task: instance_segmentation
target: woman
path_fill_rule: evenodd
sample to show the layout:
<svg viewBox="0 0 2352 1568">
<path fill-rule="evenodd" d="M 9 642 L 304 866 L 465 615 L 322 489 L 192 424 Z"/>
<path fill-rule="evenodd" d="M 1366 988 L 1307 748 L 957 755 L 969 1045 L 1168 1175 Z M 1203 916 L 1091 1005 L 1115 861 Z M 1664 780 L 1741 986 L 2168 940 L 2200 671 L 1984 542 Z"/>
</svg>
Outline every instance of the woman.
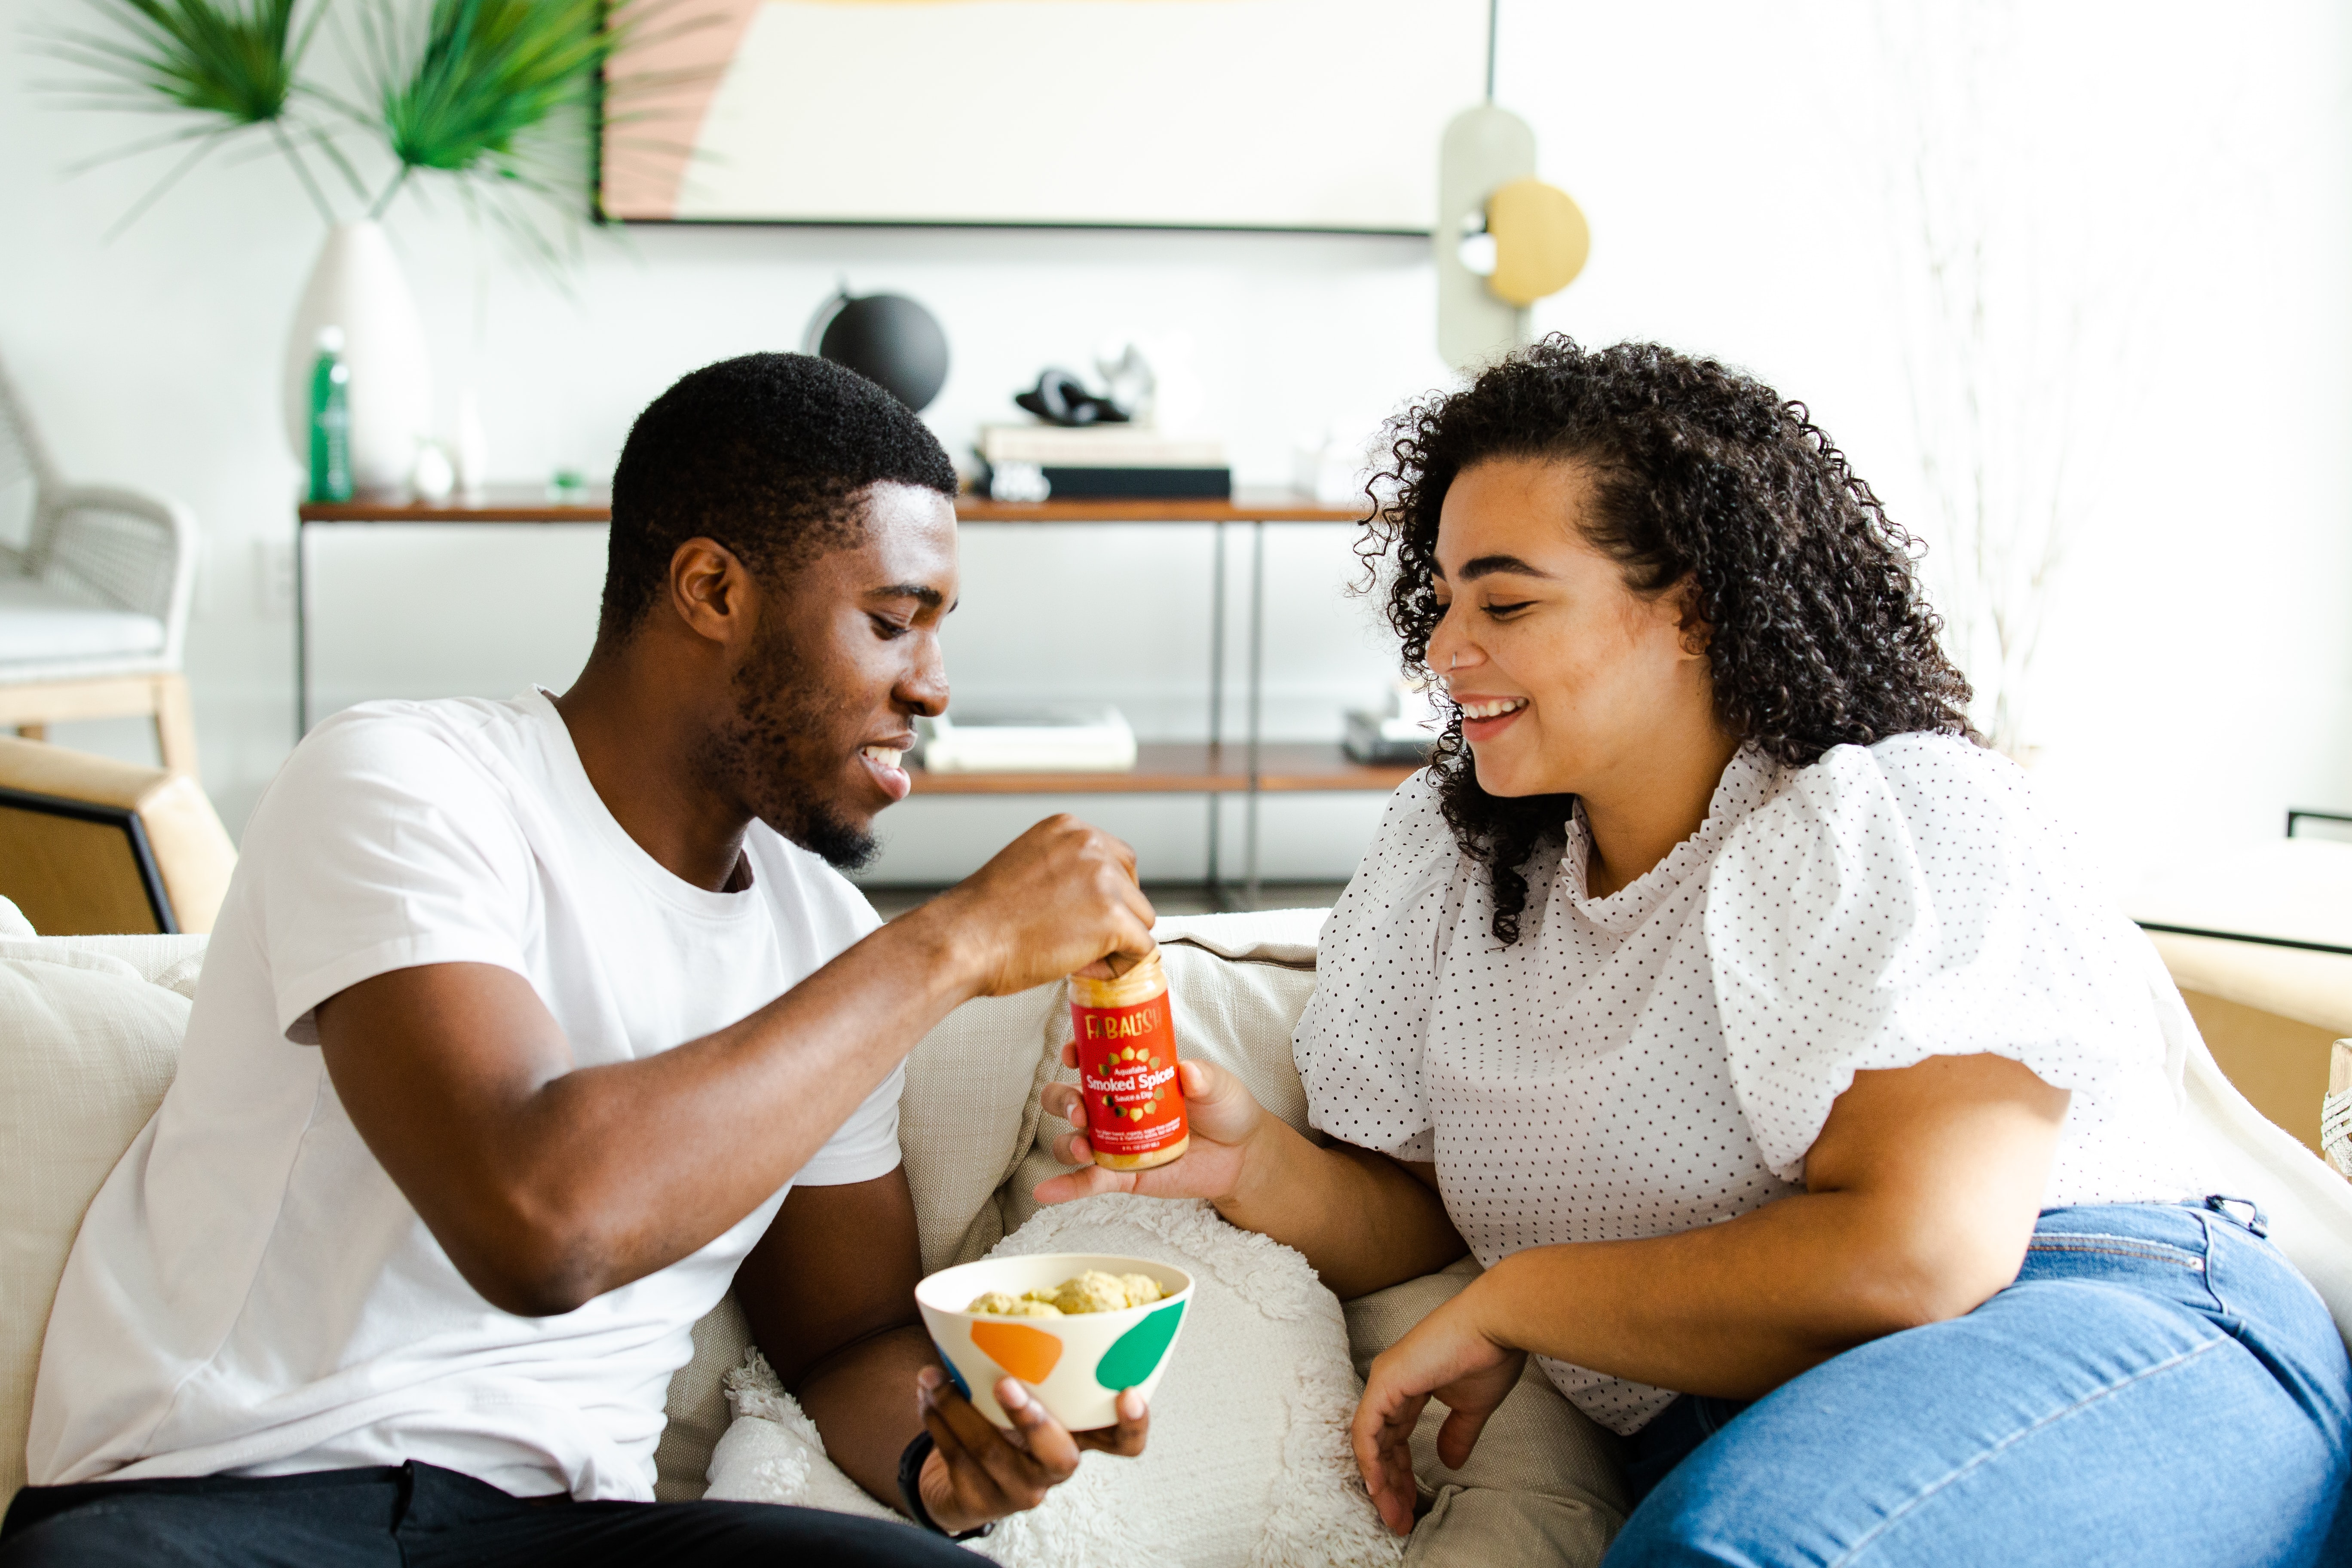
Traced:
<svg viewBox="0 0 2352 1568">
<path fill-rule="evenodd" d="M 2352 1369 L 2325 1309 L 2242 1204 L 2206 1198 L 2179 1124 L 2183 1015 L 2138 935 L 2093 891 L 2012 765 L 1977 742 L 1897 530 L 1800 406 L 1714 363 L 1638 344 L 1592 353 L 1556 337 L 1411 410 L 1394 427 L 1394 503 L 1368 528 L 1408 668 L 1444 681 L 1456 716 L 1430 768 L 1401 789 L 1323 935 L 1320 979 L 1297 1042 L 1321 1149 L 1260 1110 L 1230 1076 L 1188 1063 L 1192 1152 L 1140 1175 L 1087 1168 L 1041 1187 L 1044 1198 L 1111 1190 L 1212 1198 L 1230 1219 L 1299 1248 L 1343 1299 L 1426 1272 L 1471 1249 L 1486 1271 L 1373 1363 L 1354 1429 L 1364 1478 L 1392 1528 L 1410 1529 L 1414 1494 L 1406 1439 L 1430 1397 L 1449 1407 L 1439 1452 L 1458 1465 L 1531 1354 L 1572 1403 L 1622 1435 L 1637 1508 L 1610 1562 L 2289 1563 L 2318 1561 L 2352 1458 Z M 1083 1120 L 1066 1087 L 1047 1108 Z"/>
</svg>

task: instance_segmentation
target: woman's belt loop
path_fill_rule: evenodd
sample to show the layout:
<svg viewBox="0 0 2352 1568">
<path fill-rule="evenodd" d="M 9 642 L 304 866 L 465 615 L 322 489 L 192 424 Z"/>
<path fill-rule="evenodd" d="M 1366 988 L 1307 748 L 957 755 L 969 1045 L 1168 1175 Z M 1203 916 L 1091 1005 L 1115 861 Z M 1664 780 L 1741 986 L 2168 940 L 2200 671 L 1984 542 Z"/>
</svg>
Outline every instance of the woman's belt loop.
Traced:
<svg viewBox="0 0 2352 1568">
<path fill-rule="evenodd" d="M 2255 1202 L 2248 1198 L 2221 1194 L 2206 1194 L 2201 1202 L 2203 1207 L 2240 1224 L 2255 1237 L 2267 1239 L 2269 1232 L 2266 1215 Z M 2242 1206 L 2248 1217 L 2241 1218 L 2231 1205 Z"/>
</svg>

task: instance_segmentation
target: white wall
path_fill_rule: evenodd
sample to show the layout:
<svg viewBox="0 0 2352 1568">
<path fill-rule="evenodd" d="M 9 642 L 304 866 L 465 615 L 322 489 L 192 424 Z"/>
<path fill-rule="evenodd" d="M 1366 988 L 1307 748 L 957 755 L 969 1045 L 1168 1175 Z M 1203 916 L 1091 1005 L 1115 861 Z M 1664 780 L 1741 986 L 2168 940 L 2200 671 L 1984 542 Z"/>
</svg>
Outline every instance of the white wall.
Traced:
<svg viewBox="0 0 2352 1568">
<path fill-rule="evenodd" d="M 1979 53 L 1984 121 L 1930 116 L 1941 156 L 1991 209 L 2020 211 L 1993 304 L 2096 321 L 2071 375 L 2048 372 L 2014 403 L 2077 429 L 2074 539 L 2033 687 L 2042 779 L 2068 796 L 2120 871 L 2162 863 L 2190 822 L 2199 846 L 2273 834 L 2286 804 L 2352 806 L 2351 448 L 2352 277 L 2352 57 L 2339 9 L 2318 0 L 2231 9 L 2110 1 L 2042 8 Z M 593 242 L 568 299 L 479 243 L 445 201 L 438 217 L 404 199 L 394 227 L 429 325 L 444 404 L 469 379 L 481 388 L 497 471 L 536 478 L 562 460 L 605 468 L 636 407 L 692 365 L 753 348 L 790 347 L 835 280 L 914 294 L 943 319 L 956 363 L 931 420 L 957 446 L 1045 362 L 1082 363 L 1098 342 L 1137 336 L 1181 346 L 1244 481 L 1281 482 L 1293 435 L 1329 424 L 1359 428 L 1440 382 L 1424 253 L 1405 240 L 1169 234 L 648 229 Z M 1921 329 L 1905 304 L 1900 201 L 1916 73 L 1948 85 L 1968 61 L 1919 40 L 1980 7 L 1506 2 L 1498 97 L 1536 123 L 1546 173 L 1584 205 L 1596 236 L 1586 277 L 1538 310 L 1538 324 L 1598 342 L 1639 335 L 1722 355 L 1805 400 L 1904 521 L 1931 522 L 1909 407 Z M 79 0 L 0 0 L 0 348 L 70 473 L 153 486 L 194 505 L 210 536 L 190 658 L 208 788 L 235 828 L 290 743 L 289 625 L 279 588 L 295 478 L 276 418 L 281 337 L 320 237 L 318 222 L 272 161 L 204 168 L 119 239 L 100 237 L 161 169 L 152 157 L 69 176 L 67 166 L 149 127 L 49 107 L 30 86 L 57 73 L 27 35 L 82 19 Z M 1199 732 L 1209 552 L 1202 531 L 971 531 L 951 668 L 961 698 L 1112 697 L 1158 734 Z M 602 545 L 594 532 L 419 531 L 323 538 L 313 547 L 321 699 L 562 684 L 584 652 Z M 1331 735 L 1339 708 L 1375 697 L 1389 668 L 1363 603 L 1343 598 L 1344 530 L 1272 531 L 1268 714 L 1277 734 Z M 1019 823 L 1028 806 L 927 801 L 892 813 L 882 879 L 960 872 Z M 1377 803 L 1283 802 L 1268 818 L 1269 874 L 1344 874 Z M 1197 870 L 1199 805 L 1104 801 L 1088 809 L 1139 841 L 1149 874 Z M 1108 584 L 1137 597 L 1137 629 L 1110 645 L 1078 616 Z M 59 740 L 138 755 L 135 725 L 60 726 Z"/>
</svg>

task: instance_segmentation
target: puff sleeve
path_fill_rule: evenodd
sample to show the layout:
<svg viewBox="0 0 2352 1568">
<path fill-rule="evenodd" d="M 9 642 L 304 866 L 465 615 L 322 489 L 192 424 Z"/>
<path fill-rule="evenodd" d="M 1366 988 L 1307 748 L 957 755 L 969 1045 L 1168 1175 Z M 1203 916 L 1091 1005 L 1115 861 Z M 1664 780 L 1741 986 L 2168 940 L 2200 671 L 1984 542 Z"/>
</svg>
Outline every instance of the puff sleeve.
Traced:
<svg viewBox="0 0 2352 1568">
<path fill-rule="evenodd" d="M 1996 1054 L 2021 1062 L 2052 1086 L 2074 1091 L 2068 1116 L 2079 1136 L 2085 1121 L 2164 1113 L 2179 1089 L 2165 1082 L 2167 1052 L 2143 976 L 2137 931 L 2087 885 L 2069 842 L 2038 809 L 2022 772 L 2006 759 L 1955 737 L 1908 734 L 1865 748 L 1843 745 L 1793 774 L 1780 795 L 1737 826 L 1710 872 L 1704 926 L 1734 1090 L 1769 1169 L 1787 1181 L 1801 1181 L 1805 1155 L 1856 1071 L 1906 1068 L 1934 1055 Z"/>
<path fill-rule="evenodd" d="M 1321 931 L 1317 984 L 1295 1035 L 1295 1056 L 1307 1096 L 1309 1125 L 1344 1142 L 1418 1162 L 1433 1159 L 1433 1120 L 1424 1089 L 1423 1057 L 1441 966 L 1443 940 L 1453 925 L 1461 897 L 1461 860 L 1427 773 L 1410 778 L 1391 797 L 1365 857 Z"/>
</svg>

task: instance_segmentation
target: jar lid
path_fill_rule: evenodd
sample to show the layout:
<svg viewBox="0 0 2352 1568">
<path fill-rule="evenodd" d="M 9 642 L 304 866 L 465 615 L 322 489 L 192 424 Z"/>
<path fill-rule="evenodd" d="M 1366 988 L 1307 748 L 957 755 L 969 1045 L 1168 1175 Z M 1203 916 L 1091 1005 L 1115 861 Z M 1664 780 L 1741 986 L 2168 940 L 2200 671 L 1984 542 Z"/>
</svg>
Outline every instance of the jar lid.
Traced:
<svg viewBox="0 0 2352 1568">
<path fill-rule="evenodd" d="M 1074 974 L 1070 978 L 1072 1002 L 1079 1005 L 1092 1007 L 1117 1007 L 1132 1005 L 1150 999 L 1167 990 L 1167 981 L 1157 946 L 1151 952 L 1117 977 L 1107 979 Z"/>
</svg>

